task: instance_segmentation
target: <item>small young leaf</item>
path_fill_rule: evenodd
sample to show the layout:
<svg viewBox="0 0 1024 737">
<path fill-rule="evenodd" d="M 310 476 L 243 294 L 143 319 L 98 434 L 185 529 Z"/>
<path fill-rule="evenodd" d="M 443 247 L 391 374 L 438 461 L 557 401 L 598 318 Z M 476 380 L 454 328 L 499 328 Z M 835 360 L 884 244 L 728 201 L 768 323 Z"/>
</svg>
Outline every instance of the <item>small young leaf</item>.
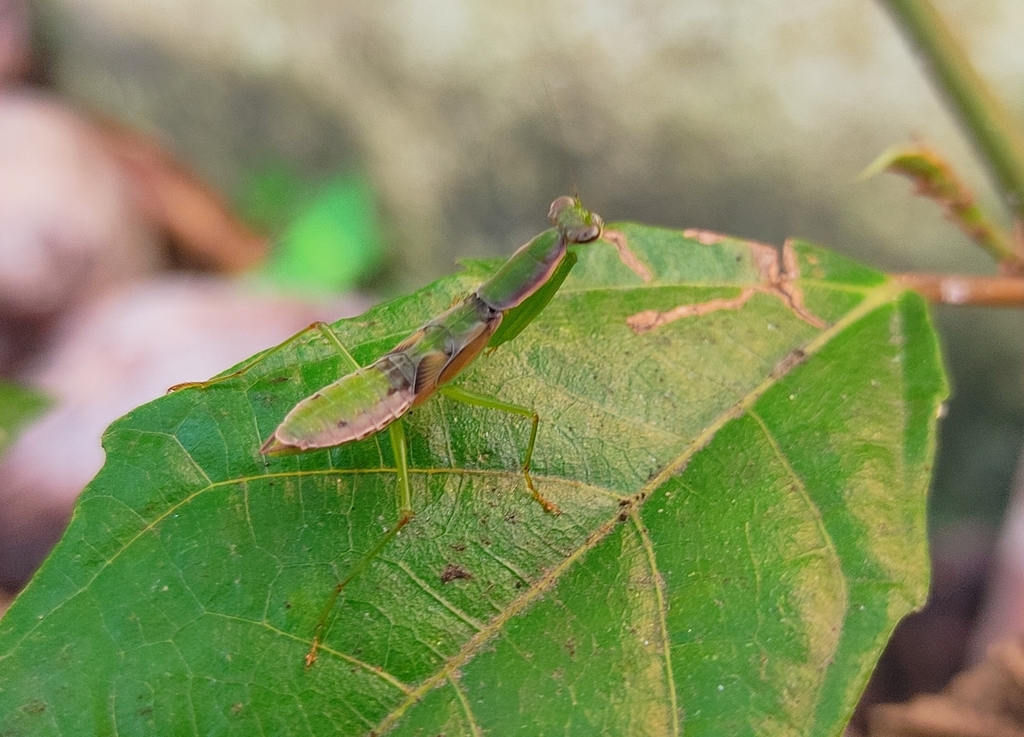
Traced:
<svg viewBox="0 0 1024 737">
<path fill-rule="evenodd" d="M 23 426 L 46 410 L 50 404 L 49 398 L 39 392 L 5 381 L 0 381 L 0 455 L 4 452 L 17 436 Z"/>
<path fill-rule="evenodd" d="M 941 206 L 947 218 L 956 225 L 969 237 L 987 250 L 1000 262 L 1019 262 L 1019 258 L 1013 251 L 1005 234 L 976 203 L 974 196 L 941 155 L 929 148 L 920 145 L 906 148 L 895 147 L 884 152 L 865 170 L 863 176 L 867 177 L 884 170 L 903 175 L 915 183 L 917 194 L 930 198 Z"/>
<path fill-rule="evenodd" d="M 372 188 L 364 176 L 339 177 L 310 192 L 303 192 L 309 187 L 280 171 L 270 170 L 253 184 L 244 206 L 251 218 L 268 228 L 279 227 L 286 222 L 287 226 L 266 263 L 259 272 L 259 278 L 271 281 L 280 287 L 317 293 L 336 293 L 352 289 L 362 279 L 379 267 L 383 248 Z"/>
</svg>

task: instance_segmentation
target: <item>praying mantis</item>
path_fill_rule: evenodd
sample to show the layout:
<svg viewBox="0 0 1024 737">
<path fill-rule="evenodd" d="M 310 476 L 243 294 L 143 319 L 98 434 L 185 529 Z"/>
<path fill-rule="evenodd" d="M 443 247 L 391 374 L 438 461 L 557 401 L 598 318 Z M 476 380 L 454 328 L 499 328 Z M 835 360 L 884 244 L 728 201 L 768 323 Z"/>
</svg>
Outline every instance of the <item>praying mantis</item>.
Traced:
<svg viewBox="0 0 1024 737">
<path fill-rule="evenodd" d="M 540 419 L 536 410 L 447 385 L 486 348 L 493 349 L 513 339 L 535 319 L 553 297 L 577 260 L 573 248 L 603 239 L 616 247 L 621 261 L 647 282 L 652 277 L 647 269 L 629 249 L 622 234 L 606 231 L 600 216 L 585 209 L 576 197 L 562 196 L 551 202 L 548 217 L 553 226 L 519 248 L 499 270 L 470 294 L 422 326 L 374 362 L 360 368 L 328 325 L 319 322 L 310 327 L 320 330 L 355 369 L 296 404 L 258 450 L 268 456 L 308 452 L 358 441 L 388 430 L 396 464 L 399 515 L 397 521 L 336 586 L 317 625 L 305 666 L 315 662 L 328 616 L 342 590 L 414 517 L 403 415 L 438 392 L 460 402 L 518 415 L 531 421 L 530 435 L 521 469 L 530 495 L 547 513 L 560 514 L 560 509 L 537 490 L 530 473 Z M 173 390 L 207 386 L 239 375 L 305 333 L 303 332 L 234 372 L 209 381 L 177 385 Z"/>
</svg>

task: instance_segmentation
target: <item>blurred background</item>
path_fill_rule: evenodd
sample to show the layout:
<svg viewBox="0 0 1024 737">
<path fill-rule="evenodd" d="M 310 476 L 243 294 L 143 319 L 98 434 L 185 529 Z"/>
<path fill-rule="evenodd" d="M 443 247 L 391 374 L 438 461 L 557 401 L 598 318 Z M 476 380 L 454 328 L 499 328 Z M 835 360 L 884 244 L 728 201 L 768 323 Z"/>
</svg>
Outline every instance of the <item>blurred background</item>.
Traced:
<svg viewBox="0 0 1024 737">
<path fill-rule="evenodd" d="M 943 153 L 1003 225 L 1009 223 L 979 164 L 889 17 L 878 4 L 840 0 L 580 2 L 495 4 L 476 0 L 396 0 L 368 4 L 312 0 L 215 0 L 142 3 L 123 0 L 0 0 L 0 261 L 0 365 L 7 377 L 46 389 L 58 408 L 29 429 L 0 466 L 0 588 L 13 595 L 57 537 L 76 494 L 102 462 L 97 436 L 109 421 L 175 383 L 204 378 L 318 319 L 338 319 L 383 297 L 413 290 L 452 270 L 460 256 L 504 256 L 544 227 L 548 202 L 574 189 L 605 219 L 711 229 L 776 244 L 792 236 L 810 239 L 882 269 L 993 273 L 992 261 L 904 182 L 887 174 L 862 181 L 857 176 L 884 148 L 921 138 Z M 953 385 L 933 487 L 934 607 L 898 636 L 872 688 L 882 700 L 940 687 L 959 666 L 985 584 L 1024 435 L 1024 316 L 1018 310 L 936 309 Z M 982 73 L 1024 122 L 1024 6 L 1017 0 L 934 0 Z M 259 267 L 269 242 L 286 244 Z"/>
</svg>

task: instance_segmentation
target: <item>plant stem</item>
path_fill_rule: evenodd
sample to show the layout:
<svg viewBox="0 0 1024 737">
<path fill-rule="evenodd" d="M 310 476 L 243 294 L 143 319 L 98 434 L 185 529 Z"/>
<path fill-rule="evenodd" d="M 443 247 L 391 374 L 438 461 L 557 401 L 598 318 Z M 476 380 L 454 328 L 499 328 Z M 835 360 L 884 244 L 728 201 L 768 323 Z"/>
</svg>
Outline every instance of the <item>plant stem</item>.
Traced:
<svg viewBox="0 0 1024 737">
<path fill-rule="evenodd" d="M 1008 276 L 991 277 L 977 276 L 964 276 L 952 274 L 906 273 L 892 275 L 895 280 L 907 288 L 917 292 L 933 303 L 944 304 L 1019 308 L 1024 305 L 1024 278 Z"/>
<path fill-rule="evenodd" d="M 1019 128 L 1002 103 L 991 91 L 974 68 L 948 27 L 928 0 L 880 0 L 890 11 L 926 66 L 933 79 L 957 114 L 962 124 L 985 160 L 1016 220 L 1024 223 L 1024 141 Z"/>
</svg>

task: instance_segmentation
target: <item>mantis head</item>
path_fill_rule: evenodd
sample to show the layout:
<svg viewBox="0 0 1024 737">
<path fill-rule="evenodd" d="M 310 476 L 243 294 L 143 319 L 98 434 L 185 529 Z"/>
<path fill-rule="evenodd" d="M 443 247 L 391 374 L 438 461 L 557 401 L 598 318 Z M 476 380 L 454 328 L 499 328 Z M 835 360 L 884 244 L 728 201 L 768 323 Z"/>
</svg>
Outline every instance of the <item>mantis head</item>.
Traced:
<svg viewBox="0 0 1024 737">
<path fill-rule="evenodd" d="M 601 237 L 604 224 L 601 217 L 583 207 L 577 197 L 563 196 L 554 200 L 551 204 L 548 216 L 551 222 L 565 240 L 567 245 L 586 243 L 594 241 Z"/>
</svg>

